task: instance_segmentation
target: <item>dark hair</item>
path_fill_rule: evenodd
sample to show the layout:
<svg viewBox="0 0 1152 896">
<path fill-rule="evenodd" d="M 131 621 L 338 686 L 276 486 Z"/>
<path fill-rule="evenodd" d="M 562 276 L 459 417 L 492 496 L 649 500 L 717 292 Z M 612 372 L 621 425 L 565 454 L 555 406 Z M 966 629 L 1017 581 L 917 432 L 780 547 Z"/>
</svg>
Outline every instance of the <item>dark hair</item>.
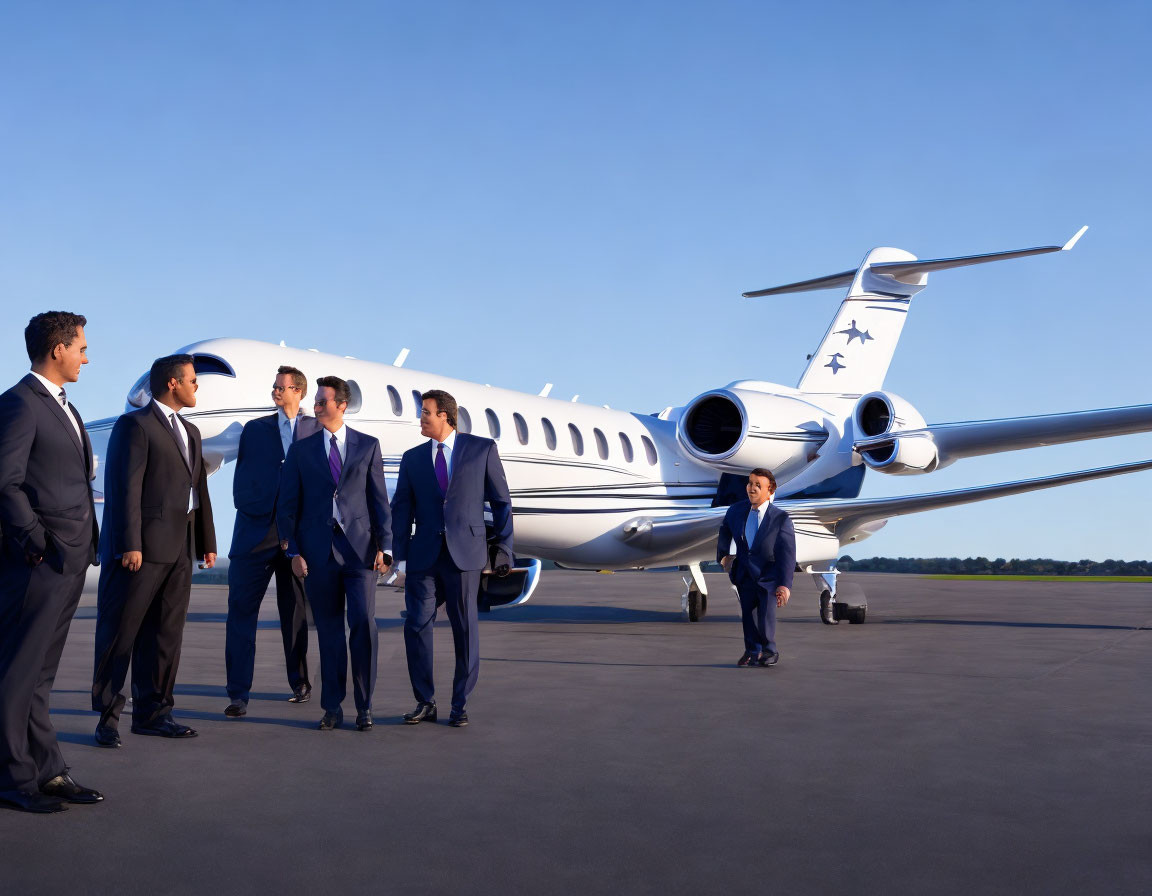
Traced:
<svg viewBox="0 0 1152 896">
<path fill-rule="evenodd" d="M 194 365 L 194 357 L 189 354 L 174 354 L 156 359 L 152 364 L 149 375 L 149 388 L 154 398 L 169 393 L 168 383 L 171 378 L 182 382 L 185 365 Z"/>
<path fill-rule="evenodd" d="M 422 401 L 427 400 L 435 400 L 438 412 L 445 412 L 448 424 L 455 429 L 457 423 L 458 404 L 452 395 L 443 390 L 436 389 L 424 392 L 421 396 Z"/>
<path fill-rule="evenodd" d="M 85 326 L 87 322 L 85 316 L 63 311 L 47 311 L 31 318 L 24 332 L 27 353 L 31 362 L 35 363 L 49 357 L 57 345 L 70 346 L 77 335 L 77 328 Z"/>
<path fill-rule="evenodd" d="M 753 476 L 757 476 L 765 478 L 770 482 L 770 489 L 773 494 L 777 490 L 777 484 L 774 475 L 769 469 L 757 467 L 749 472 L 749 477 Z"/>
<path fill-rule="evenodd" d="M 302 396 L 307 394 L 307 379 L 303 372 L 293 366 L 283 365 L 277 369 L 277 375 L 287 375 L 291 376 L 293 385 L 300 391 Z"/>
<path fill-rule="evenodd" d="M 351 395 L 350 389 L 346 381 L 336 376 L 324 376 L 316 380 L 317 389 L 325 387 L 334 389 L 334 397 L 337 403 L 348 403 L 350 399 Z"/>
</svg>

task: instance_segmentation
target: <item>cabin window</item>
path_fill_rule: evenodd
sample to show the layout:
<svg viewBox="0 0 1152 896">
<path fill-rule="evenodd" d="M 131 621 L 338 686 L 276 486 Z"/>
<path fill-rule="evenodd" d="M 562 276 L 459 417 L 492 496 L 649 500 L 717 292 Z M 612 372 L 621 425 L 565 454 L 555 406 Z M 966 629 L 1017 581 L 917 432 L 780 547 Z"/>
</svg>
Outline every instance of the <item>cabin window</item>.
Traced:
<svg viewBox="0 0 1152 896">
<path fill-rule="evenodd" d="M 658 459 L 656 449 L 651 440 L 646 436 L 641 436 L 641 440 L 647 461 L 651 465 L 655 466 Z"/>
<path fill-rule="evenodd" d="M 457 413 L 457 428 L 459 432 L 471 433 L 471 422 L 469 412 L 462 406 L 458 406 Z"/>
<path fill-rule="evenodd" d="M 548 418 L 542 418 L 541 422 L 543 427 L 546 444 L 549 450 L 555 450 L 557 447 L 557 436 L 554 426 Z"/>
<path fill-rule="evenodd" d="M 518 413 L 514 413 L 513 418 L 517 436 L 520 444 L 527 445 L 529 441 L 529 435 L 527 425 L 525 419 Z"/>
<path fill-rule="evenodd" d="M 485 416 L 489 432 L 492 439 L 496 440 L 500 440 L 501 431 L 500 424 L 496 414 L 491 408 L 485 410 Z"/>
<path fill-rule="evenodd" d="M 593 432 L 599 457 L 604 460 L 608 459 L 609 453 L 608 442 L 603 432 L 599 428 L 594 428 Z"/>
<path fill-rule="evenodd" d="M 634 453 L 632 445 L 627 435 L 621 432 L 619 435 L 623 454 L 626 463 L 631 463 L 634 458 Z"/>
<path fill-rule="evenodd" d="M 415 406 L 415 415 L 418 420 L 421 418 L 422 404 L 421 392 L 418 390 L 413 390 L 412 394 Z"/>
<path fill-rule="evenodd" d="M 391 385 L 387 385 L 387 392 L 392 412 L 397 417 L 402 416 L 403 412 L 401 396 L 396 388 Z"/>
<path fill-rule="evenodd" d="M 583 438 L 577 427 L 573 424 L 569 424 L 568 427 L 572 443 L 573 451 L 577 456 L 582 456 L 584 452 Z"/>
<path fill-rule="evenodd" d="M 347 405 L 345 409 L 345 414 L 356 414 L 361 410 L 363 402 L 362 392 L 357 382 L 350 379 L 346 381 L 349 389 L 350 395 Z"/>
</svg>

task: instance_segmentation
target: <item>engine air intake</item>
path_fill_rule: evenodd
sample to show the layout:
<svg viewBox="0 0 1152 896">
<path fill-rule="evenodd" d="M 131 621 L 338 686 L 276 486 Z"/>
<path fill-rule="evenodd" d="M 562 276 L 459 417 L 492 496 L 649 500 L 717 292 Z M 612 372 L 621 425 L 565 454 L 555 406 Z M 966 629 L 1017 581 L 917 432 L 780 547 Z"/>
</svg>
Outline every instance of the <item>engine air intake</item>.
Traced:
<svg viewBox="0 0 1152 896">
<path fill-rule="evenodd" d="M 739 441 L 743 431 L 743 422 L 740 409 L 729 399 L 718 395 L 712 395 L 698 402 L 688 412 L 683 424 L 685 433 L 696 448 L 701 452 L 708 455 L 721 455 L 733 449 Z"/>
</svg>

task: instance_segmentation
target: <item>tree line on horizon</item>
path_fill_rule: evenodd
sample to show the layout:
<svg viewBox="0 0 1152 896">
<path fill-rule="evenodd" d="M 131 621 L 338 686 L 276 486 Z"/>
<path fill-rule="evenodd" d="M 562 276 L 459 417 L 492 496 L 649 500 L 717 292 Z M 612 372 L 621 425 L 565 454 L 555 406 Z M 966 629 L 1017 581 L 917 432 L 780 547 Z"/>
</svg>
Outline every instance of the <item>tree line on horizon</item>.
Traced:
<svg viewBox="0 0 1152 896">
<path fill-rule="evenodd" d="M 976 557 L 899 558 L 878 557 L 856 560 L 846 554 L 837 561 L 837 568 L 842 571 L 931 574 L 974 575 L 1137 576 L 1152 575 L 1152 561 L 1145 560 L 1129 561 L 1109 559 L 1102 561 L 1088 560 L 1066 561 L 1043 558 L 1015 559 Z"/>
</svg>

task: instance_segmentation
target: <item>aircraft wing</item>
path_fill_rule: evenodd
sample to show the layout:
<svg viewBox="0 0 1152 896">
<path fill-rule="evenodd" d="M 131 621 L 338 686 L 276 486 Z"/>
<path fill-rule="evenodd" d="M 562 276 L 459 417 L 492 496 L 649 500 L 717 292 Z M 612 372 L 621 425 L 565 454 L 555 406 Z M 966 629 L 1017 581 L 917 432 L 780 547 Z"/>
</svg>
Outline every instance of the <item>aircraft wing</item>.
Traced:
<svg viewBox="0 0 1152 896">
<path fill-rule="evenodd" d="M 972 503 L 1047 488 L 1152 469 L 1152 459 L 1126 464 L 990 485 L 916 495 L 879 498 L 780 500 L 777 505 L 788 512 L 797 526 L 814 523 L 831 529 L 839 536 L 845 536 L 852 530 L 892 517 Z M 657 551 L 686 550 L 714 539 L 727 507 L 716 507 L 665 517 L 638 516 L 626 522 L 618 533 L 621 539 L 644 550 Z"/>
<path fill-rule="evenodd" d="M 864 498 L 790 501 L 785 499 L 777 503 L 797 521 L 813 520 L 835 528 L 838 535 L 850 529 L 875 521 L 908 514 L 949 507 L 1069 484 L 1152 469 L 1152 459 L 1131 463 L 1011 482 L 924 494 L 883 498 Z"/>
<path fill-rule="evenodd" d="M 1045 415 L 967 422 L 936 424 L 917 429 L 892 431 L 876 437 L 856 439 L 853 447 L 858 451 L 882 447 L 900 439 L 929 439 L 936 445 L 941 467 L 963 458 L 1076 441 L 1152 431 L 1152 404 Z"/>
</svg>

